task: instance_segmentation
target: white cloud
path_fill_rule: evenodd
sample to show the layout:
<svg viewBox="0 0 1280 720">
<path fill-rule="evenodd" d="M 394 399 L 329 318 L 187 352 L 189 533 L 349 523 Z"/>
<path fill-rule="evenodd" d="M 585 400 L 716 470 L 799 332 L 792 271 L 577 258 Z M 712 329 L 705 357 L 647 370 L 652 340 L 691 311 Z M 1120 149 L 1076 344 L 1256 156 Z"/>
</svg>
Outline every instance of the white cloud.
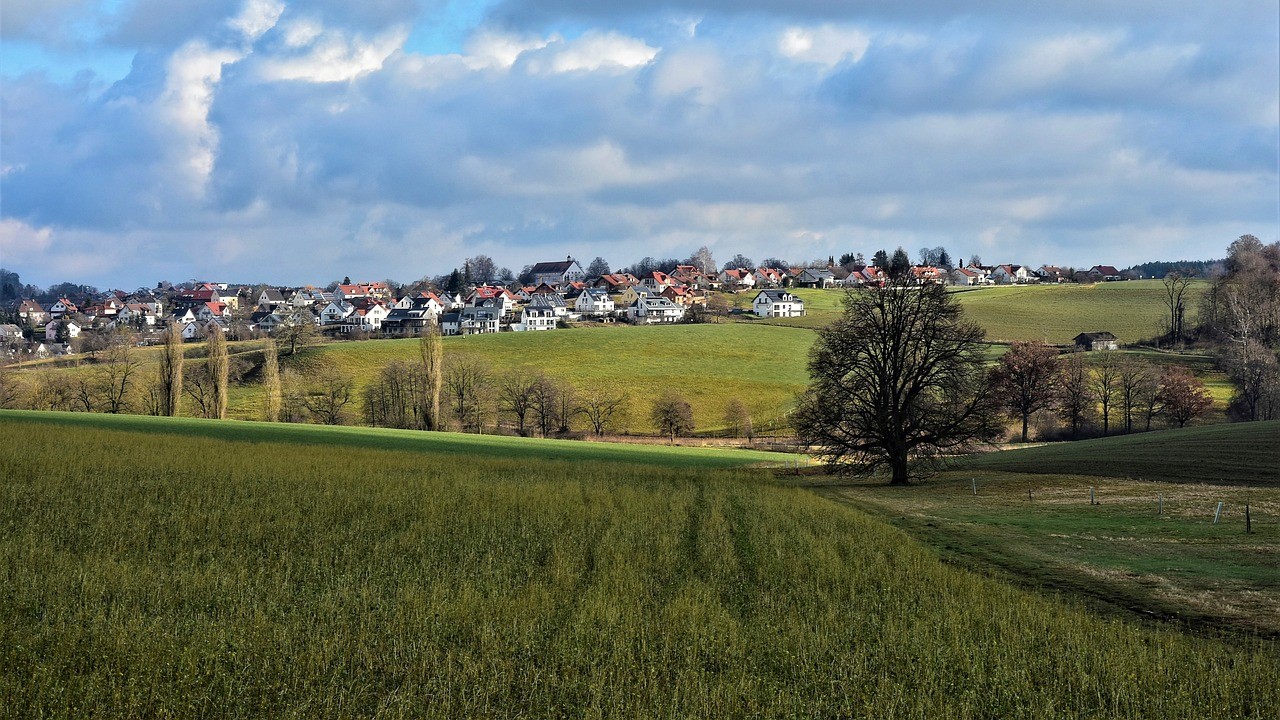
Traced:
<svg viewBox="0 0 1280 720">
<path fill-rule="evenodd" d="M 481 68 L 494 67 L 503 69 L 510 68 L 524 52 L 546 47 L 551 40 L 532 36 L 522 36 L 485 30 L 472 35 L 468 40 L 465 47 L 470 66 L 477 69 Z"/>
<path fill-rule="evenodd" d="M 603 33 L 591 31 L 571 41 L 555 39 L 537 52 L 530 53 L 529 70 L 535 73 L 563 73 L 579 71 L 627 70 L 647 65 L 660 51 L 638 39 L 612 32 Z"/>
<path fill-rule="evenodd" d="M 297 53 L 257 58 L 258 71 L 263 79 L 270 81 L 304 80 L 312 82 L 334 82 L 347 81 L 382 68 L 387 59 L 404 45 L 409 32 L 404 28 L 394 28 L 370 39 L 354 36 L 336 30 L 320 29 L 309 23 L 291 35 L 286 31 L 285 42 Z"/>
<path fill-rule="evenodd" d="M 285 9 L 285 4 L 276 0 L 246 0 L 239 14 L 229 20 L 228 25 L 239 32 L 250 42 L 255 41 L 274 27 Z"/>
<path fill-rule="evenodd" d="M 857 63 L 863 57 L 871 42 L 871 36 L 858 28 L 837 26 L 826 24 L 815 27 L 790 27 L 783 31 L 778 40 L 778 51 L 783 55 L 794 60 L 832 66 L 845 62 Z"/>
<path fill-rule="evenodd" d="M 218 130 L 208 122 L 208 113 L 213 100 L 215 88 L 221 77 L 223 66 L 244 56 L 241 51 L 223 48 L 211 48 L 202 41 L 192 41 L 175 51 L 167 63 L 167 76 L 164 90 L 157 103 L 157 114 L 161 124 L 177 141 L 171 149 L 171 160 L 175 166 L 183 169 L 187 184 L 187 190 L 197 195 L 201 193 L 215 162 L 219 139 Z"/>
</svg>

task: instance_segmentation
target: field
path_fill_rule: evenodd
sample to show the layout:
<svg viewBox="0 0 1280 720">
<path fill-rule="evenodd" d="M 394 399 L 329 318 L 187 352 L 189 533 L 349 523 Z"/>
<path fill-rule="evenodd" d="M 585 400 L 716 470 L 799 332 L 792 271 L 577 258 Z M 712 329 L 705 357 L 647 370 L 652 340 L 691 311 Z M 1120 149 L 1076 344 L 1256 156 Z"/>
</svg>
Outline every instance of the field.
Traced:
<svg viewBox="0 0 1280 720">
<path fill-rule="evenodd" d="M 455 454 L 222 438 L 95 427 L 88 418 L 67 426 L 3 412 L 0 468 L 0 691 L 2 716 L 361 716 L 365 717 L 606 716 L 1159 717 L 1164 718 L 1269 717 L 1280 704 L 1280 687 L 1260 679 L 1280 675 L 1280 652 L 1267 640 L 1207 638 L 1098 616 L 1075 603 L 1040 595 L 942 563 L 932 550 L 872 517 L 757 470 L 694 470 L 681 466 L 520 458 L 478 446 L 464 461 Z"/>
<path fill-rule="evenodd" d="M 1161 281 L 1151 280 L 1078 285 L 1074 284 L 1005 286 L 954 289 L 967 314 L 985 329 L 989 340 L 1004 343 L 1026 340 L 1042 340 L 1051 344 L 1067 344 L 1080 332 L 1106 330 L 1116 335 L 1122 343 L 1133 343 L 1160 335 L 1160 324 L 1166 312 Z M 839 300 L 844 290 L 800 290 L 793 291 L 804 300 L 808 314 L 804 318 L 763 320 L 753 322 L 802 327 L 822 327 L 841 311 Z M 1204 283 L 1193 284 L 1188 303 L 1194 309 Z"/>
<path fill-rule="evenodd" d="M 822 494 L 873 512 L 927 542 L 961 564 L 988 568 L 1002 577 L 1096 599 L 1098 604 L 1114 610 L 1180 620 L 1198 628 L 1225 628 L 1280 637 L 1280 464 L 1280 422 L 1200 427 L 1007 451 L 978 456 L 916 488 L 898 489 L 881 485 L 821 483 Z M 1249 506 L 1250 533 L 1246 533 L 1245 504 Z M 1213 520 L 1219 502 L 1224 504 L 1217 525 Z"/>
</svg>

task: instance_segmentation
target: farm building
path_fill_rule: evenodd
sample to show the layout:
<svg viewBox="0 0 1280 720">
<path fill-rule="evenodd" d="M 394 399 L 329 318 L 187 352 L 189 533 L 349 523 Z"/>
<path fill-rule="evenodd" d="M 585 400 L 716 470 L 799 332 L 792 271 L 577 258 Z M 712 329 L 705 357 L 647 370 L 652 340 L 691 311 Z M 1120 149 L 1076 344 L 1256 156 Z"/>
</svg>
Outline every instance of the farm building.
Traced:
<svg viewBox="0 0 1280 720">
<path fill-rule="evenodd" d="M 1098 332 L 1087 332 L 1078 335 L 1073 339 L 1077 349 L 1088 351 L 1099 350 L 1114 350 L 1118 349 L 1118 339 L 1112 333 L 1105 331 Z"/>
</svg>

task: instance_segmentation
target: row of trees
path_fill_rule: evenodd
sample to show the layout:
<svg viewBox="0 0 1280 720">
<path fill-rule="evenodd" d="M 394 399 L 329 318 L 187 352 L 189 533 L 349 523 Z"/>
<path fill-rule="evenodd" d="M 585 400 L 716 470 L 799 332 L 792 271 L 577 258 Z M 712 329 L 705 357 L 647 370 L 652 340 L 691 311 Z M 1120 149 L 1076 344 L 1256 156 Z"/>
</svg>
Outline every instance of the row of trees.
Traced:
<svg viewBox="0 0 1280 720">
<path fill-rule="evenodd" d="M 1021 440 L 1028 442 L 1030 417 L 1041 411 L 1053 411 L 1069 426 L 1072 439 L 1078 438 L 1085 429 L 1100 420 L 1103 435 L 1111 434 L 1113 418 L 1119 430 L 1128 434 L 1136 429 L 1150 430 L 1155 417 L 1163 417 L 1180 428 L 1210 409 L 1212 399 L 1204 384 L 1185 367 L 1170 365 L 1160 368 L 1136 358 L 1105 351 L 1088 358 L 1083 352 L 1060 356 L 1056 348 L 1036 341 L 1015 344 L 999 360 L 991 376 L 992 391 L 1000 398 L 1002 407 L 1021 424 Z"/>
</svg>

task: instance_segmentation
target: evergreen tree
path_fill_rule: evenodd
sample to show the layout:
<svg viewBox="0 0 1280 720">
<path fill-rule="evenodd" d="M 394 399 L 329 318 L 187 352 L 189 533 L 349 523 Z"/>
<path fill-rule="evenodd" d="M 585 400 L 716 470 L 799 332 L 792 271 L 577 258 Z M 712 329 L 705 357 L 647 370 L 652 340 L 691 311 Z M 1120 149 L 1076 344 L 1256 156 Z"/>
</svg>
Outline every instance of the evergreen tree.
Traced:
<svg viewBox="0 0 1280 720">
<path fill-rule="evenodd" d="M 891 260 L 888 271 L 891 278 L 896 279 L 903 277 L 909 272 L 911 265 L 909 257 L 906 251 L 902 247 L 898 247 L 895 251 Z"/>
<path fill-rule="evenodd" d="M 876 268 L 887 271 L 890 266 L 888 254 L 885 250 L 882 249 L 875 252 L 872 263 Z"/>
</svg>

